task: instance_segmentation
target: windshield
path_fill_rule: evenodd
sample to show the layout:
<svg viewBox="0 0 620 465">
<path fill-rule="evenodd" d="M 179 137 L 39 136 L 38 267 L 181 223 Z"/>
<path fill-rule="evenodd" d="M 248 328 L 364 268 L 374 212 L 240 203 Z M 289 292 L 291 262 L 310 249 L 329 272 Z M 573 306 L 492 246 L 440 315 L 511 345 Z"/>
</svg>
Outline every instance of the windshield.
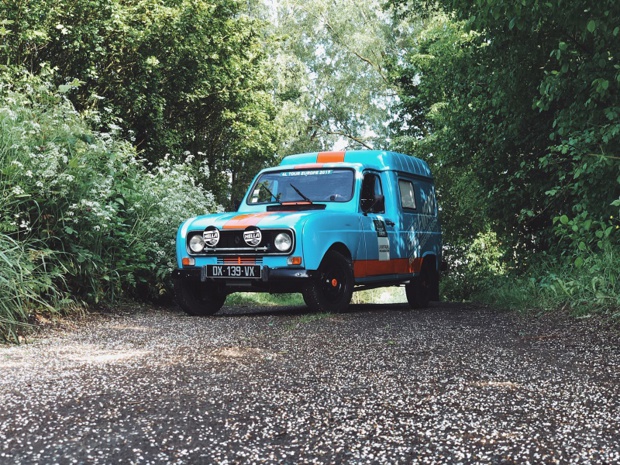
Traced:
<svg viewBox="0 0 620 465">
<path fill-rule="evenodd" d="M 259 178 L 254 186 L 248 199 L 249 204 L 299 202 L 346 202 L 352 199 L 354 182 L 354 171 L 350 169 L 310 169 L 308 170 L 291 170 L 265 173 Z"/>
</svg>

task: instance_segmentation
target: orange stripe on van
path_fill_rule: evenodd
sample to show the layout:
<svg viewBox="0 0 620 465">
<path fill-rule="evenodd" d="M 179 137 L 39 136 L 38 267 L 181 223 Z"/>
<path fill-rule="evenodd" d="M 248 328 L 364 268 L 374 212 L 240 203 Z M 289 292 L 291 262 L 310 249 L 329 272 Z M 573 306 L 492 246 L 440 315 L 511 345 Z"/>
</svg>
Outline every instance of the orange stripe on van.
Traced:
<svg viewBox="0 0 620 465">
<path fill-rule="evenodd" d="M 354 262 L 354 273 L 355 277 L 360 278 L 371 276 L 387 275 L 394 274 L 410 274 L 420 272 L 422 265 L 423 258 L 416 258 L 411 260 L 404 258 L 406 259 L 396 259 L 380 261 L 381 260 L 359 260 Z"/>
<path fill-rule="evenodd" d="M 312 164 L 306 164 L 296 165 L 295 164 L 294 169 L 319 169 L 323 167 L 323 164 L 315 163 L 310 163 Z"/>
<path fill-rule="evenodd" d="M 341 151 L 342 152 L 319 152 L 317 156 L 317 163 L 333 163 L 344 162 L 345 152 Z"/>
<path fill-rule="evenodd" d="M 257 224 L 265 217 L 274 214 L 271 212 L 260 212 L 262 213 L 243 214 L 236 216 L 225 223 L 222 227 L 222 229 L 244 229 L 250 226 L 254 226 Z"/>
</svg>

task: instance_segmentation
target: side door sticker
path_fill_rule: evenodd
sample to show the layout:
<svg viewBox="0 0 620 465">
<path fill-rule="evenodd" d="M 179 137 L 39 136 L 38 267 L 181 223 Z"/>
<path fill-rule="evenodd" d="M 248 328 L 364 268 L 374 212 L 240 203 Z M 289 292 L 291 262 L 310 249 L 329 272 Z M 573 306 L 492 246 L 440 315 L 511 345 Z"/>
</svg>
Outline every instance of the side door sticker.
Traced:
<svg viewBox="0 0 620 465">
<path fill-rule="evenodd" d="M 390 245 L 387 231 L 385 222 L 380 219 L 373 219 L 374 225 L 377 234 L 378 248 L 379 261 L 390 261 Z"/>
</svg>

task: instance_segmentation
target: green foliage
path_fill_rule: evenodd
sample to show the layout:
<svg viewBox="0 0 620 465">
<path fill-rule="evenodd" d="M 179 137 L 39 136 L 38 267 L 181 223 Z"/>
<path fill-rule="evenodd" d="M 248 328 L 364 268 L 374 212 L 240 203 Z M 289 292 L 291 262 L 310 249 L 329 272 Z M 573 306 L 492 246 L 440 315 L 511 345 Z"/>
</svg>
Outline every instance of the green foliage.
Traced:
<svg viewBox="0 0 620 465">
<path fill-rule="evenodd" d="M 276 132 L 274 100 L 268 91 L 269 78 L 263 66 L 264 50 L 260 23 L 243 14 L 241 1 L 233 0 L 143 0 L 134 2 L 99 0 L 38 0 L 25 2 L 11 0 L 0 4 L 1 31 L 0 63 L 25 67 L 35 75 L 46 69 L 56 70 L 52 78 L 62 93 L 77 84 L 67 95 L 81 113 L 89 117 L 99 130 L 107 131 L 109 127 L 122 127 L 121 135 L 132 140 L 143 156 L 154 163 L 169 153 L 179 154 L 188 151 L 196 155 L 196 162 L 207 161 L 211 177 L 204 180 L 221 201 L 227 200 L 230 193 L 229 178 L 233 178 L 233 197 L 250 181 L 247 176 L 274 156 Z"/>
<path fill-rule="evenodd" d="M 289 153 L 332 149 L 335 144 L 355 148 L 366 147 L 383 148 L 387 147 L 388 131 L 386 125 L 394 95 L 394 86 L 386 72 L 386 61 L 389 55 L 396 54 L 396 44 L 400 31 L 389 16 L 383 12 L 379 1 L 360 2 L 351 0 L 339 1 L 313 0 L 306 2 L 286 0 L 276 3 L 273 12 L 273 33 L 277 41 L 271 52 L 273 73 L 276 78 L 275 86 L 278 97 L 283 102 L 278 121 L 283 132 L 282 150 Z"/>
<path fill-rule="evenodd" d="M 441 280 L 441 292 L 442 298 L 448 300 L 463 301 L 468 300 L 485 289 L 495 278 L 507 275 L 509 270 L 503 263 L 503 249 L 495 233 L 491 231 L 479 233 L 470 243 L 459 248 L 449 245 L 445 252 L 445 258 L 451 265 L 450 272 Z"/>
<path fill-rule="evenodd" d="M 423 27 L 405 54 L 393 63 L 392 74 L 401 89 L 400 116 L 395 125 L 400 134 L 394 146 L 429 158 L 438 182 L 446 241 L 460 275 L 475 275 L 466 258 L 470 245 L 481 231 L 495 231 L 502 253 L 498 260 L 515 276 L 537 262 L 535 253 L 546 252 L 563 266 L 585 266 L 588 257 L 602 254 L 599 243 L 603 237 L 614 248 L 620 239 L 610 216 L 616 216 L 620 189 L 620 63 L 620 5 L 614 0 L 593 3 L 582 0 L 567 3 L 562 1 L 446 0 L 434 3 L 424 0 L 395 0 L 390 2 L 401 16 L 415 17 L 422 7 Z M 466 285 L 461 294 L 470 295 L 476 290 Z"/>
<path fill-rule="evenodd" d="M 389 288 L 379 288 L 354 292 L 351 303 L 354 304 L 381 304 L 406 303 L 407 301 L 404 289 L 403 287 L 393 287 Z"/>
<path fill-rule="evenodd" d="M 556 235 L 559 241 L 559 247 L 563 252 L 563 256 L 573 263 L 578 268 L 583 265 L 587 256 L 599 253 L 618 244 L 618 236 L 620 232 L 620 221 L 612 216 L 606 221 L 598 221 L 590 219 L 586 211 L 573 218 L 563 215 L 554 219 Z"/>
<path fill-rule="evenodd" d="M 16 241 L 34 241 L 29 247 L 41 254 L 53 251 L 60 264 L 57 269 L 63 279 L 53 283 L 61 290 L 89 303 L 111 302 L 122 295 L 156 296 L 169 288 L 169 273 L 174 267 L 174 240 L 177 227 L 185 218 L 217 208 L 214 197 L 195 181 L 196 177 L 208 175 L 206 166 L 202 165 L 202 173 L 198 172 L 190 155 L 183 161 L 173 161 L 169 156 L 147 169 L 130 143 L 123 141 L 113 132 L 93 132 L 75 110 L 63 91 L 38 78 L 25 73 L 6 73 L 0 80 L 1 101 L 0 114 L 0 232 Z"/>
<path fill-rule="evenodd" d="M 50 250 L 45 248 L 44 244 L 16 241 L 4 234 L 0 233 L 0 341 L 18 342 L 20 330 L 27 324 L 31 311 L 36 310 L 50 312 L 54 312 L 66 302 L 59 288 L 62 283 L 62 269 L 58 259 L 60 255 Z"/>
<path fill-rule="evenodd" d="M 253 293 L 236 293 L 227 297 L 226 305 L 247 306 L 301 306 L 305 305 L 300 294 L 277 294 Z"/>
<path fill-rule="evenodd" d="M 486 281 L 470 298 L 505 308 L 518 309 L 525 311 L 548 311 L 567 308 L 573 315 L 580 316 L 601 313 L 620 318 L 620 278 L 618 274 L 618 264 L 620 247 L 611 245 L 607 240 L 601 249 L 596 251 L 583 251 L 581 255 L 582 260 L 579 264 L 569 265 L 549 257 L 541 257 L 534 266 L 530 267 L 527 274 L 496 276 Z"/>
</svg>

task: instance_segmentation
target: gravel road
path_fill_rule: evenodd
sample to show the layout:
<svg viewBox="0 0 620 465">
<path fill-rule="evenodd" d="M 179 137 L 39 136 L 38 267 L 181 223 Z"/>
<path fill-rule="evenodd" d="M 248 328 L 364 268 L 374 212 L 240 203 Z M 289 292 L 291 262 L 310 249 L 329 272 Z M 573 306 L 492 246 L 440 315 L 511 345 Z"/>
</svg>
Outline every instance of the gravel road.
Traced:
<svg viewBox="0 0 620 465">
<path fill-rule="evenodd" d="M 335 315 L 311 314 L 304 307 L 230 308 L 211 318 L 192 318 L 173 311 L 143 308 L 114 315 L 90 315 L 62 331 L 46 330 L 27 345 L 0 348 L 0 463 L 87 463 L 92 464 L 131 463 L 292 463 L 408 463 L 620 463 L 620 350 L 618 333 L 587 320 L 548 317 L 527 321 L 513 314 L 470 305 L 440 303 L 425 311 L 409 311 L 404 304 L 352 305 L 347 313 Z"/>
</svg>

